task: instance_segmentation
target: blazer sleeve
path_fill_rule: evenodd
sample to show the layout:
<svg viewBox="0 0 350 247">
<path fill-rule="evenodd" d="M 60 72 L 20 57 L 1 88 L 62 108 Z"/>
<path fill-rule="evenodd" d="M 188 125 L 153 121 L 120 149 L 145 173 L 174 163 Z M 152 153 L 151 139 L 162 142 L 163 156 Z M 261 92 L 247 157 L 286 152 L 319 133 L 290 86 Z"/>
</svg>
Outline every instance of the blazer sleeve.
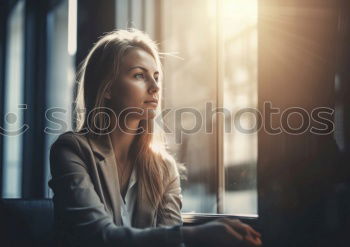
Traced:
<svg viewBox="0 0 350 247">
<path fill-rule="evenodd" d="M 161 227 L 166 226 L 170 226 L 178 224 L 183 224 L 183 220 L 181 215 L 182 203 L 182 199 L 180 177 L 178 170 L 177 165 L 175 160 L 170 160 L 166 162 L 168 162 L 169 166 L 169 170 L 170 178 L 165 191 L 164 195 L 163 195 L 165 203 L 164 208 L 164 213 L 161 217 L 157 218 L 157 226 Z"/>
<path fill-rule="evenodd" d="M 56 142 L 52 145 L 50 152 L 50 167 L 52 178 L 48 183 L 54 194 L 53 199 L 55 214 L 55 224 L 59 226 L 60 230 L 63 230 L 71 245 L 76 246 L 97 246 L 101 247 L 105 246 L 124 247 L 128 246 L 132 247 L 145 246 L 177 246 L 183 242 L 181 228 L 179 225 L 166 227 L 141 229 L 130 227 L 118 226 L 114 223 L 112 218 L 107 212 L 103 204 L 94 189 L 83 155 L 81 148 L 76 138 L 73 134 L 66 134 L 60 136 Z"/>
</svg>

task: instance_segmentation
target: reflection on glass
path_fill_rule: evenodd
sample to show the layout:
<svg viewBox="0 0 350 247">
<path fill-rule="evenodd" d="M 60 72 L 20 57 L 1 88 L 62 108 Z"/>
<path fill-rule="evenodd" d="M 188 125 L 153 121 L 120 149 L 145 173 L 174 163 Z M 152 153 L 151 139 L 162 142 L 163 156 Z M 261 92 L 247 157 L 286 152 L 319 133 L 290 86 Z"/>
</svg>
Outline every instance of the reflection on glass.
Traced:
<svg viewBox="0 0 350 247">
<path fill-rule="evenodd" d="M 3 160 L 4 168 L 3 193 L 3 198 L 20 198 L 21 196 L 22 147 L 22 134 L 15 134 L 16 131 L 21 129 L 23 125 L 23 115 L 24 111 L 23 100 L 23 55 L 24 23 L 24 1 L 18 1 L 11 13 L 9 18 L 7 35 L 7 54 L 6 69 L 5 92 L 5 121 L 4 128 L 8 134 L 4 136 L 4 156 Z"/>
</svg>

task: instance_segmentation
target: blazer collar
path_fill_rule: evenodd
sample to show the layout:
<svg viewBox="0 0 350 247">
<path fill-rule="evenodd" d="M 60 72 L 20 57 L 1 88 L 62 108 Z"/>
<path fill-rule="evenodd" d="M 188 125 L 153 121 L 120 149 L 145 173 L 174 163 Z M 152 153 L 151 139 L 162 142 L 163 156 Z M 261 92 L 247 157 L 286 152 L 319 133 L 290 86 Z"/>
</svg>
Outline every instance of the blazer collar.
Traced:
<svg viewBox="0 0 350 247">
<path fill-rule="evenodd" d="M 93 152 L 99 157 L 99 161 L 97 161 L 97 165 L 101 173 L 106 187 L 108 192 L 110 202 L 113 212 L 114 220 L 117 225 L 122 225 L 120 209 L 121 204 L 120 189 L 118 175 L 117 163 L 115 157 L 112 143 L 109 135 L 102 135 L 95 137 L 89 137 L 89 142 Z M 134 211 L 132 222 L 132 227 L 144 228 L 156 225 L 155 219 L 155 215 L 156 211 L 152 204 L 147 197 L 145 189 L 141 182 L 137 182 L 137 199 Z M 135 182 L 130 179 L 130 183 Z M 135 172 L 137 175 L 137 168 Z M 115 174 L 114 176 L 111 174 Z"/>
</svg>

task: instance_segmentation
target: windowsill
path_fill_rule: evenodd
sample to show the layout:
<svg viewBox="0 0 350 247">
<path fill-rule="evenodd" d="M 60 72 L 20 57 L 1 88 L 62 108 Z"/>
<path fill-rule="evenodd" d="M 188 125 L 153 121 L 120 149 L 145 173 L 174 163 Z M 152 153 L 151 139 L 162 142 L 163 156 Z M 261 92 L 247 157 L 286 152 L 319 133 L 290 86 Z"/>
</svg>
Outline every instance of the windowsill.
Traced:
<svg viewBox="0 0 350 247">
<path fill-rule="evenodd" d="M 236 214 L 215 214 L 195 213 L 182 213 L 182 215 L 183 221 L 185 225 L 195 225 L 204 223 L 213 220 L 223 217 L 225 217 L 242 220 L 244 222 L 255 224 L 256 224 L 259 218 L 257 214 L 240 214 L 242 215 Z"/>
</svg>

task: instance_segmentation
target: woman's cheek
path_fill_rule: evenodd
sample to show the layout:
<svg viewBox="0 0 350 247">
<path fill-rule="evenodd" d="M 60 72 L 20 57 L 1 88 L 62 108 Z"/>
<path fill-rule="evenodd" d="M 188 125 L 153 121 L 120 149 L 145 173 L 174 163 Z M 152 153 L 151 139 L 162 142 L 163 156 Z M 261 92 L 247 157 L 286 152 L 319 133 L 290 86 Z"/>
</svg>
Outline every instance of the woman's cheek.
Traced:
<svg viewBox="0 0 350 247">
<path fill-rule="evenodd" d="M 144 101 L 147 97 L 147 89 L 145 86 L 145 84 L 138 80 L 129 78 L 123 78 L 125 79 L 119 82 L 121 82 L 120 86 L 116 89 L 116 93 L 114 94 L 120 99 L 119 101 L 123 104 L 121 104 L 124 108 L 127 107 L 137 107 L 142 108 L 144 107 L 143 103 Z"/>
<path fill-rule="evenodd" d="M 143 107 L 143 104 L 145 100 L 147 97 L 146 92 L 147 94 L 147 89 L 142 85 L 135 85 L 134 87 L 130 88 L 130 94 L 129 96 L 132 102 L 133 106 L 138 107 Z"/>
</svg>

